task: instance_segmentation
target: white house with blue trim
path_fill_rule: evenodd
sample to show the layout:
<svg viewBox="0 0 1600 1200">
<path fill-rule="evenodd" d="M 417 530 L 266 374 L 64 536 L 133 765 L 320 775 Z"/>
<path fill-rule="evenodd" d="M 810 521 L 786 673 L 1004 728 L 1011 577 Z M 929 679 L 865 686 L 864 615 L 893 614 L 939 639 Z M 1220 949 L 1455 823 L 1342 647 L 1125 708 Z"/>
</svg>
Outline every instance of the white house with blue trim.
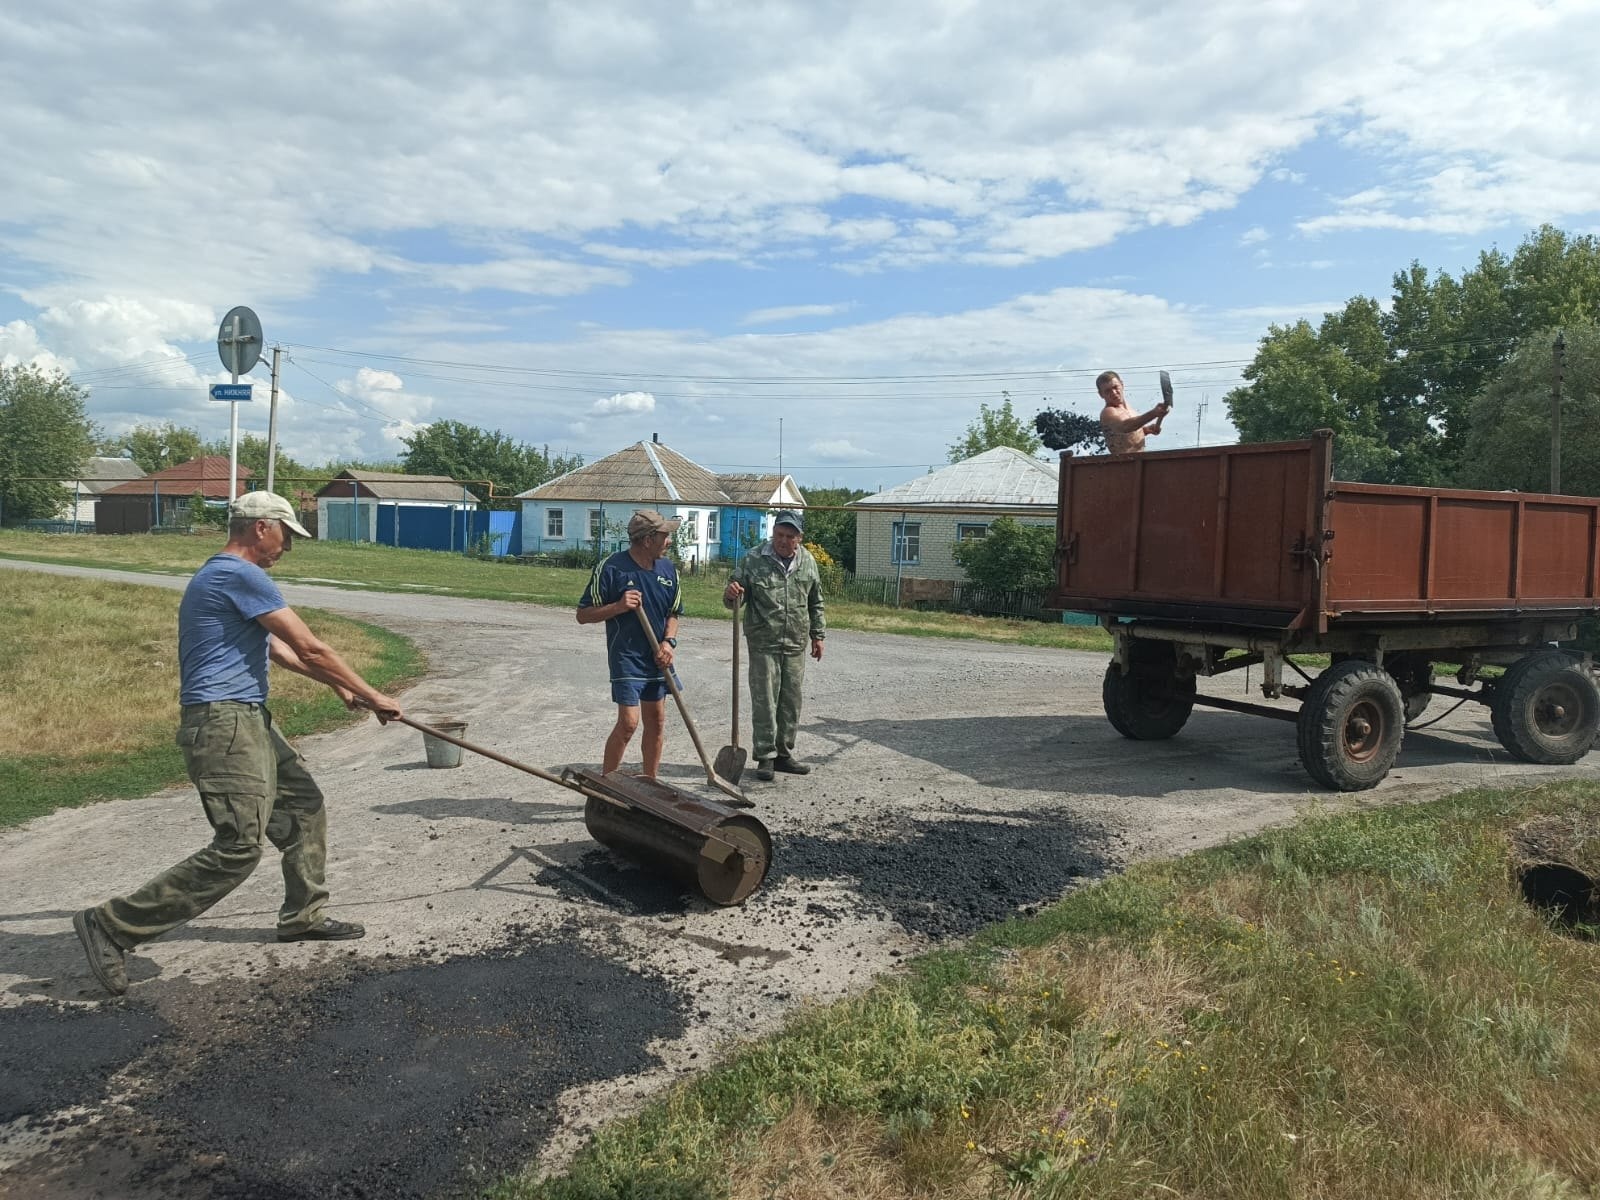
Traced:
<svg viewBox="0 0 1600 1200">
<path fill-rule="evenodd" d="M 627 547 L 626 525 L 634 510 L 650 508 L 683 521 L 676 543 L 681 561 L 689 567 L 715 559 L 735 556 L 770 532 L 772 509 L 803 503 L 802 495 L 790 476 L 717 476 L 655 438 L 632 445 L 518 495 L 522 510 L 520 554 L 602 549 L 608 553 Z"/>
</svg>

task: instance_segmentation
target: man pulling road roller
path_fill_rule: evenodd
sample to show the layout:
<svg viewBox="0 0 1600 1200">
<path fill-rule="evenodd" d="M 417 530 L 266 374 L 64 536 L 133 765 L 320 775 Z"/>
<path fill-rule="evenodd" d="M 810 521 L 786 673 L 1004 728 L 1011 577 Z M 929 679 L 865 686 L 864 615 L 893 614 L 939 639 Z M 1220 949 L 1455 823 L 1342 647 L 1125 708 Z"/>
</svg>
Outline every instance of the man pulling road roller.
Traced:
<svg viewBox="0 0 1600 1200">
<path fill-rule="evenodd" d="M 268 662 L 329 685 L 350 708 L 367 707 L 385 721 L 401 717 L 400 704 L 372 687 L 306 627 L 266 572 L 292 547 L 293 536 L 309 537 L 288 501 L 268 491 L 247 492 L 231 505 L 227 544 L 191 578 L 179 607 L 178 644 L 182 716 L 177 740 L 215 836 L 210 844 L 131 893 L 75 914 L 73 924 L 97 981 L 114 996 L 127 991 L 125 953 L 199 915 L 230 893 L 252 873 L 268 839 L 281 851 L 286 894 L 278 916 L 277 941 L 342 940 L 362 937 L 363 926 L 325 915 L 326 814 L 322 792 L 273 721 L 268 708 Z"/>
</svg>

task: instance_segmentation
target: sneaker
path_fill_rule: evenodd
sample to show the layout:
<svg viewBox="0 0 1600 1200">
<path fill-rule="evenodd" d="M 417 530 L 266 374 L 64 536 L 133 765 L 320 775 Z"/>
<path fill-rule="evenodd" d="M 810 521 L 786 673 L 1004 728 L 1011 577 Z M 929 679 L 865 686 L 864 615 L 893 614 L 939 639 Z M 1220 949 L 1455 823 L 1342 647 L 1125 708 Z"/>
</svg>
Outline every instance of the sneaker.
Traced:
<svg viewBox="0 0 1600 1200">
<path fill-rule="evenodd" d="M 801 775 L 809 774 L 811 766 L 790 757 L 780 756 L 775 759 L 774 766 L 776 771 L 790 774 Z"/>
<path fill-rule="evenodd" d="M 326 918 L 318 924 L 303 930 L 292 932 L 281 931 L 276 935 L 279 942 L 351 940 L 364 937 L 365 927 L 358 923 L 342 921 L 331 918 Z"/>
<path fill-rule="evenodd" d="M 72 919 L 73 927 L 85 951 L 90 968 L 96 979 L 107 992 L 115 996 L 125 995 L 128 986 L 125 964 L 125 952 L 105 932 L 98 922 L 93 909 L 87 909 L 75 914 Z"/>
<path fill-rule="evenodd" d="M 762 781 L 771 781 L 774 777 L 774 761 L 771 757 L 759 760 L 755 778 Z"/>
</svg>

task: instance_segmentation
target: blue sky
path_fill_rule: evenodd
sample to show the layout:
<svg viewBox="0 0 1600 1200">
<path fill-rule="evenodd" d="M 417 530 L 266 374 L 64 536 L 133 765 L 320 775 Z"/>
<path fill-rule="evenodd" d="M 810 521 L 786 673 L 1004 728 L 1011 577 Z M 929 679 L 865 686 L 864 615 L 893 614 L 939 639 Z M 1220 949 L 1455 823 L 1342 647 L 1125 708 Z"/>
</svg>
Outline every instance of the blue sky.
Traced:
<svg viewBox="0 0 1600 1200">
<path fill-rule="evenodd" d="M 284 3 L 243 11 L 201 1 L 83 2 L 54 12 L 11 4 L 0 20 L 0 360 L 60 366 L 88 387 L 90 415 L 110 433 L 168 420 L 224 435 L 228 409 L 203 398 L 225 376 L 213 348 L 221 314 L 244 303 L 284 351 L 281 444 L 300 461 L 395 457 L 405 435 L 435 419 L 457 419 L 594 459 L 652 433 L 713 470 L 771 470 L 781 463 L 803 483 L 890 487 L 939 463 L 984 402 L 1097 410 L 1090 381 L 1106 366 L 1124 371 L 1134 403 L 1153 401 L 1156 369 L 1172 370 L 1180 403 L 1163 445 L 1231 440 L 1222 399 L 1270 323 L 1317 316 L 1357 293 L 1387 298 L 1391 275 L 1412 261 L 1458 273 L 1494 244 L 1508 251 L 1542 221 L 1582 234 L 1600 228 L 1600 149 L 1589 99 L 1600 34 L 1594 3 L 1132 3 L 1027 2 L 587 4 Z M 241 407 L 242 428 L 265 432 L 266 403 Z"/>
</svg>

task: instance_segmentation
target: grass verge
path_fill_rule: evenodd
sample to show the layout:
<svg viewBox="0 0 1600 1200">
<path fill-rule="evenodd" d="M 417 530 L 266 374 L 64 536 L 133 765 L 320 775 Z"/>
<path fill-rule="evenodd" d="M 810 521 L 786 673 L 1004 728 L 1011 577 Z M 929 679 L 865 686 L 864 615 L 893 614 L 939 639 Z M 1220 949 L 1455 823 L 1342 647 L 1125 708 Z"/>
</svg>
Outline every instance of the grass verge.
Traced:
<svg viewBox="0 0 1600 1200">
<path fill-rule="evenodd" d="M 1505 831 L 1532 814 L 1577 811 L 1600 820 L 1600 786 L 1576 782 L 1524 792 L 1468 792 L 1431 804 L 1308 819 L 1294 827 L 1172 862 L 1147 864 L 1070 897 L 1039 916 L 991 928 L 963 948 L 932 953 L 858 999 L 801 1012 L 780 1035 L 740 1048 L 721 1066 L 627 1120 L 605 1127 L 560 1178 L 502 1181 L 497 1200 L 861 1197 L 1285 1197 L 1580 1197 L 1600 1193 L 1600 946 L 1552 926 L 1521 900 L 1507 873 Z"/>
<path fill-rule="evenodd" d="M 408 592 L 500 600 L 573 608 L 587 584 L 588 571 L 527 566 L 511 560 L 485 561 L 448 553 L 403 549 L 374 544 L 300 540 L 272 571 L 276 580 L 363 589 Z M 0 558 L 183 575 L 191 573 L 221 546 L 220 534 L 95 536 L 42 534 L 0 529 Z M 1073 626 L 829 601 L 827 611 L 830 628 L 969 639 L 1048 647 L 1110 650 L 1111 640 L 1098 626 Z M 685 612 L 692 617 L 725 620 L 730 615 L 721 602 L 722 578 L 711 573 L 684 577 Z"/>
<path fill-rule="evenodd" d="M 180 595 L 165 589 L 90 581 L 23 571 L 0 572 L 0 697 L 0 827 L 15 825 L 59 808 L 148 793 L 184 780 L 183 759 L 172 739 L 177 717 L 176 616 Z M 420 652 L 405 639 L 380 628 L 315 610 L 300 610 L 310 626 L 380 689 L 395 688 L 422 674 L 425 664 Z M 273 671 L 273 714 L 291 738 L 356 720 L 327 688 L 289 672 Z"/>
</svg>

